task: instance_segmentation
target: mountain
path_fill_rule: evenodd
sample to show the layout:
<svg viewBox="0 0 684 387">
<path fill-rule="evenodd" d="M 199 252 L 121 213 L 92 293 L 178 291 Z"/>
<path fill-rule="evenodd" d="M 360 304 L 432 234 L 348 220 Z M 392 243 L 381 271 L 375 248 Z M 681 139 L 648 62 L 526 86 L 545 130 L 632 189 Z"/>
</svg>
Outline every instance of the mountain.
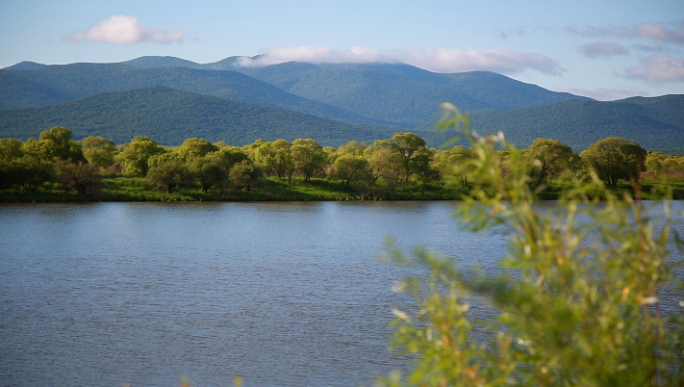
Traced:
<svg viewBox="0 0 684 387">
<path fill-rule="evenodd" d="M 17 108 L 41 106 L 65 102 L 73 99 L 70 95 L 25 79 L 15 73 L 18 71 L 0 71 L 0 108 Z"/>
<path fill-rule="evenodd" d="M 24 61 L 17 64 L 3 68 L 3 70 L 32 70 L 46 65 L 42 64 L 28 61 Z"/>
<path fill-rule="evenodd" d="M 172 67 L 201 68 L 203 66 L 194 62 L 174 57 L 166 56 L 161 57 L 157 56 L 144 56 L 132 60 L 120 63 L 132 66 L 146 68 L 168 67 Z"/>
<path fill-rule="evenodd" d="M 635 141 L 648 150 L 670 153 L 684 153 L 684 95 L 668 95 L 648 98 L 639 97 L 607 102 L 580 100 L 569 100 L 542 106 L 481 114 L 471 115 L 471 127 L 480 133 L 495 133 L 502 131 L 508 140 L 520 147 L 526 147 L 536 138 L 544 138 L 557 139 L 571 146 L 575 152 L 579 152 L 598 140 L 607 137 L 619 137 Z"/>
<path fill-rule="evenodd" d="M 276 86 L 293 94 L 309 99 L 320 101 L 363 116 L 391 122 L 404 127 L 413 127 L 435 121 L 435 112 L 442 102 L 450 102 L 463 111 L 474 113 L 537 106 L 569 99 L 589 99 L 571 94 L 553 92 L 534 85 L 529 85 L 495 73 L 481 71 L 449 74 L 434 73 L 404 64 L 313 64 L 292 62 L 262 67 L 236 67 L 236 70 Z"/>
<path fill-rule="evenodd" d="M 156 67 L 146 68 L 122 64 L 99 64 L 80 63 L 60 66 L 44 66 L 31 71 L 8 71 L 0 70 L 0 75 L 11 74 L 14 78 L 7 82 L 0 76 L 0 90 L 4 96 L 0 100 L 0 108 L 13 108 L 42 106 L 69 100 L 74 100 L 99 93 L 128 90 L 159 85 L 179 90 L 199 93 L 266 106 L 280 107 L 308 114 L 352 124 L 392 126 L 389 123 L 362 117 L 323 103 L 309 100 L 289 93 L 272 85 L 234 71 L 210 71 L 193 69 L 185 67 Z M 187 63 L 176 58 L 144 57 L 133 61 L 134 63 L 151 65 L 166 63 Z M 50 91 L 34 90 L 36 84 Z M 31 102 L 22 105 L 17 102 L 25 100 Z"/>
<path fill-rule="evenodd" d="M 222 140 L 231 145 L 242 145 L 254 142 L 258 138 L 269 141 L 281 138 L 291 141 L 297 138 L 313 138 L 323 145 L 341 145 L 352 139 L 369 142 L 390 137 L 399 130 L 384 127 L 364 126 L 354 126 L 276 107 L 268 107 L 199 94 L 180 91 L 161 86 L 154 86 L 135 90 L 98 94 L 74 101 L 44 107 L 0 110 L 0 138 L 12 137 L 24 140 L 31 137 L 37 138 L 41 132 L 57 125 L 65 126 L 71 129 L 76 139 L 98 135 L 111 139 L 118 143 L 130 141 L 135 135 L 145 135 L 165 145 L 178 145 L 188 138 L 195 137 L 204 138 L 213 142 Z"/>
</svg>

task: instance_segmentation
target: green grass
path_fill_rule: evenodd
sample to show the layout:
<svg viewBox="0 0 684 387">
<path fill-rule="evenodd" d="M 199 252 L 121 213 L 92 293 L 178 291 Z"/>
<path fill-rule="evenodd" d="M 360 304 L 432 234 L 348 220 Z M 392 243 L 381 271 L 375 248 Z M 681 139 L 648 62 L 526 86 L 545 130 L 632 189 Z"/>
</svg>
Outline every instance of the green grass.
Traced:
<svg viewBox="0 0 684 387">
<path fill-rule="evenodd" d="M 248 191 L 241 189 L 235 189 L 220 191 L 216 186 L 204 193 L 196 186 L 181 188 L 169 194 L 162 189 L 154 189 L 142 178 L 111 175 L 103 178 L 103 190 L 98 196 L 81 197 L 75 191 L 65 192 L 59 183 L 45 183 L 33 193 L 22 193 L 17 189 L 0 190 L 0 203 L 25 203 L 72 202 L 101 202 L 148 201 L 160 202 L 173 201 L 331 201 L 354 200 L 458 200 L 469 191 L 451 179 L 425 185 L 412 182 L 391 188 L 381 182 L 371 187 L 345 186 L 341 181 L 313 178 L 309 183 L 296 176 L 291 182 L 273 177 L 261 179 Z M 684 180 L 645 179 L 643 185 L 643 197 L 647 199 L 655 199 L 662 197 L 668 187 L 672 188 L 674 199 L 684 200 Z M 540 200 L 556 200 L 568 184 L 561 181 L 553 181 L 537 193 Z M 632 193 L 631 185 L 625 183 L 612 189 L 616 192 Z"/>
</svg>

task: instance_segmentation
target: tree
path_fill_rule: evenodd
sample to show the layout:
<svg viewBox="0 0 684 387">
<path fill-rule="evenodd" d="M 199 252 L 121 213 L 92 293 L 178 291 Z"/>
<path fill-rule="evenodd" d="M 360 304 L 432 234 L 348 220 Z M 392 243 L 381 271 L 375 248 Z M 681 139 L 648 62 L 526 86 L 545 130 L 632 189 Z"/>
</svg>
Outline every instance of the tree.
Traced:
<svg viewBox="0 0 684 387">
<path fill-rule="evenodd" d="M 581 161 L 577 155 L 573 153 L 571 147 L 557 140 L 543 139 L 539 138 L 534 140 L 525 152 L 527 157 L 536 165 L 533 169 L 536 178 L 541 185 L 551 179 L 558 179 L 564 171 L 573 171 L 578 169 Z"/>
<path fill-rule="evenodd" d="M 456 177 L 460 185 L 465 188 L 469 187 L 469 178 L 472 173 L 471 161 L 476 157 L 474 150 L 471 148 L 467 148 L 461 145 L 456 145 L 452 149 L 439 152 L 435 155 L 435 160 L 436 168 L 438 168 L 443 176 L 448 175 Z"/>
<path fill-rule="evenodd" d="M 637 183 L 640 179 L 640 173 L 645 170 L 645 161 L 647 152 L 635 142 L 615 137 L 610 137 L 598 141 L 590 146 L 587 150 L 581 153 L 581 158 L 589 167 L 593 169 L 601 180 L 609 186 L 616 186 L 619 180 L 627 179 Z"/>
<path fill-rule="evenodd" d="M 322 148 L 314 139 L 297 139 L 292 143 L 291 150 L 292 158 L 294 166 L 299 172 L 303 174 L 306 182 L 310 181 L 314 174 L 325 166 L 327 157 Z"/>
<path fill-rule="evenodd" d="M 412 313 L 395 310 L 393 346 L 401 354 L 410 354 L 412 367 L 405 379 L 398 371 L 380 381 L 379 385 L 396 386 L 679 386 L 684 385 L 684 315 L 676 312 L 670 317 L 661 315 L 659 292 L 672 283 L 672 265 L 668 262 L 669 202 L 664 203 L 664 219 L 654 220 L 651 212 L 628 195 L 617 196 L 594 174 L 588 186 L 576 180 L 574 188 L 566 191 L 555 209 L 534 207 L 536 197 L 528 182 L 529 167 L 525 155 L 499 136 L 479 137 L 469 130 L 467 122 L 454 106 L 446 105 L 451 113 L 440 125 L 459 129 L 471 142 L 477 156 L 473 161 L 473 176 L 490 189 L 473 189 L 458 207 L 457 215 L 468 229 L 477 233 L 495 226 L 496 232 L 511 236 L 508 255 L 501 260 L 502 274 L 494 275 L 458 267 L 454 261 L 418 249 L 414 258 L 405 257 L 397 247 L 391 247 L 390 256 L 402 264 L 421 264 L 427 267 L 427 278 L 407 278 L 396 288 L 414 296 L 417 304 Z M 486 299 L 499 313 L 495 320 L 479 322 L 479 334 L 473 334 L 466 298 Z M 509 175 L 504 176 L 496 147 L 505 147 L 511 160 Z M 587 194 L 598 190 L 606 200 L 593 199 Z"/>
<path fill-rule="evenodd" d="M 387 141 L 378 140 L 371 146 L 367 147 L 364 151 L 364 157 L 368 160 L 371 171 L 372 183 L 375 183 L 380 177 L 394 181 L 394 177 L 398 176 L 397 169 L 401 164 L 401 160 L 397 154 L 392 149 Z"/>
<path fill-rule="evenodd" d="M 259 167 L 272 172 L 280 179 L 287 176 L 290 181 L 294 168 L 294 163 L 291 150 L 291 144 L 283 139 L 279 139 L 273 142 L 268 142 L 262 143 L 259 147 L 254 149 L 254 157 L 255 161 Z"/>
<path fill-rule="evenodd" d="M 156 188 L 164 188 L 166 193 L 169 194 L 174 190 L 185 185 L 191 181 L 193 177 L 186 165 L 181 162 L 174 160 L 170 160 L 158 164 L 148 169 L 146 180 L 150 184 Z"/>
<path fill-rule="evenodd" d="M 194 157 L 202 157 L 206 155 L 211 152 L 215 152 L 219 150 L 219 147 L 215 145 L 208 142 L 207 140 L 194 138 L 189 138 L 184 141 L 183 144 L 175 148 L 172 152 L 178 155 L 178 161 L 185 161 L 189 158 Z"/>
<path fill-rule="evenodd" d="M 226 168 L 226 163 L 218 152 L 214 152 L 202 157 L 196 157 L 189 160 L 189 169 L 199 184 L 202 192 L 206 192 L 214 185 L 223 183 L 228 181 L 229 175 L 228 171 Z"/>
<path fill-rule="evenodd" d="M 243 161 L 234 165 L 230 171 L 230 179 L 233 185 L 237 188 L 242 187 L 246 191 L 250 191 L 254 184 L 262 175 L 261 169 L 257 168 L 251 160 L 243 160 Z"/>
<path fill-rule="evenodd" d="M 87 162 L 82 150 L 81 145 L 72 140 L 72 133 L 67 127 L 56 126 L 47 131 L 42 131 L 38 141 L 29 141 L 24 145 L 30 147 L 30 150 L 26 153 L 30 153 L 47 161 L 62 160 L 74 163 L 83 162 Z"/>
<path fill-rule="evenodd" d="M 66 193 L 70 189 L 75 190 L 79 196 L 92 196 L 97 195 L 101 192 L 102 186 L 102 179 L 99 171 L 99 167 L 80 162 L 78 164 L 61 161 L 56 164 L 56 171 L 63 186 Z"/>
<path fill-rule="evenodd" d="M 114 164 L 114 157 L 117 151 L 115 143 L 112 140 L 106 139 L 100 136 L 90 136 L 82 139 L 82 146 L 84 155 L 88 162 L 90 164 L 102 169 L 110 166 Z"/>
<path fill-rule="evenodd" d="M 43 183 L 55 181 L 56 177 L 54 163 L 45 160 L 28 156 L 20 158 L 14 159 L 8 162 L 0 162 L 0 187 L 5 188 L 9 188 L 13 186 L 19 186 L 23 193 L 28 193 L 36 191 Z"/>
<path fill-rule="evenodd" d="M 412 133 L 407 132 L 405 133 L 396 133 L 388 142 L 390 147 L 399 157 L 403 170 L 405 182 L 407 184 L 412 174 L 413 174 L 420 163 L 424 163 L 425 160 L 416 158 L 416 156 L 421 156 L 422 159 L 428 153 L 428 149 L 424 140 L 418 136 Z"/>
<path fill-rule="evenodd" d="M 363 156 L 364 151 L 368 146 L 364 143 L 359 143 L 353 139 L 346 144 L 339 147 L 337 151 L 338 155 L 350 154 L 357 156 Z"/>
<path fill-rule="evenodd" d="M 337 158 L 334 165 L 335 165 L 336 173 L 337 177 L 343 180 L 343 185 L 348 186 L 352 183 L 364 179 L 370 175 L 370 171 L 369 162 L 363 157 L 348 153 Z"/>
<path fill-rule="evenodd" d="M 21 141 L 13 138 L 2 138 L 0 141 L 0 161 L 11 161 L 9 160 L 20 158 L 24 156 L 24 151 L 22 150 L 23 144 Z"/>
<path fill-rule="evenodd" d="M 119 150 L 119 154 L 114 158 L 123 168 L 124 174 L 128 176 L 146 176 L 149 168 L 148 163 L 149 158 L 156 155 L 162 154 L 168 151 L 154 141 L 145 136 L 137 136 L 129 143 L 123 145 Z"/>
</svg>

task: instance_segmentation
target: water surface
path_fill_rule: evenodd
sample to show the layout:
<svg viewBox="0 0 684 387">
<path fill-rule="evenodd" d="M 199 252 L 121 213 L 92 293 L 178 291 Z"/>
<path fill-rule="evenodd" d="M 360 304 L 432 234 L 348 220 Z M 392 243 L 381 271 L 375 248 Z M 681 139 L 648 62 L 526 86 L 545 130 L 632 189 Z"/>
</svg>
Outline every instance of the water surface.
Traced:
<svg viewBox="0 0 684 387">
<path fill-rule="evenodd" d="M 231 385 L 233 376 L 244 376 L 247 386 L 346 386 L 373 385 L 372 377 L 402 366 L 403 361 L 392 358 L 387 349 L 388 323 L 392 319 L 391 308 L 405 306 L 408 300 L 390 290 L 394 281 L 407 273 L 406 269 L 378 261 L 386 235 L 393 235 L 400 246 L 407 248 L 419 244 L 467 264 L 477 263 L 489 270 L 506 251 L 506 237 L 495 233 L 482 237 L 461 231 L 452 216 L 455 202 L 334 202 L 296 203 L 199 203 L 181 204 L 125 203 L 22 205 L 0 205 L 0 386 L 176 386 L 184 375 L 199 387 Z M 487 308 L 476 304 L 473 312 L 476 317 L 486 316 Z"/>
</svg>

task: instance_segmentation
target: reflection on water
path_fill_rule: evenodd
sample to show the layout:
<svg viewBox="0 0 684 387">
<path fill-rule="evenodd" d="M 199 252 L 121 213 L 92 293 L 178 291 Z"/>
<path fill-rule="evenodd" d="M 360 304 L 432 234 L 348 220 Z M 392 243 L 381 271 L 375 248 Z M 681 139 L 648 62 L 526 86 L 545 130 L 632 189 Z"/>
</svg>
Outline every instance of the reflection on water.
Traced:
<svg viewBox="0 0 684 387">
<path fill-rule="evenodd" d="M 242 375 L 250 386 L 324 386 L 372 385 L 372 377 L 402 365 L 386 351 L 391 308 L 409 302 L 391 291 L 392 283 L 408 270 L 377 262 L 386 235 L 393 235 L 399 245 L 406 248 L 420 244 L 467 265 L 477 263 L 489 270 L 506 251 L 506 236 L 494 234 L 481 237 L 460 231 L 457 222 L 451 218 L 455 202 L 303 202 L 299 203 L 199 203 L 183 204 L 121 203 L 0 206 L 0 373 L 4 385 L 31 386 L 120 386 L 127 383 L 139 386 L 174 386 L 184 374 L 199 387 L 229 385 L 234 375 Z M 475 317 L 486 316 L 486 306 L 474 304 Z"/>
</svg>

